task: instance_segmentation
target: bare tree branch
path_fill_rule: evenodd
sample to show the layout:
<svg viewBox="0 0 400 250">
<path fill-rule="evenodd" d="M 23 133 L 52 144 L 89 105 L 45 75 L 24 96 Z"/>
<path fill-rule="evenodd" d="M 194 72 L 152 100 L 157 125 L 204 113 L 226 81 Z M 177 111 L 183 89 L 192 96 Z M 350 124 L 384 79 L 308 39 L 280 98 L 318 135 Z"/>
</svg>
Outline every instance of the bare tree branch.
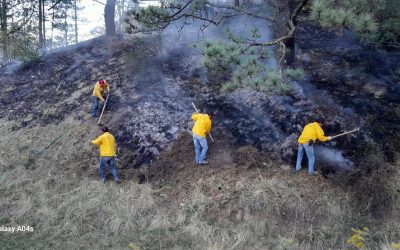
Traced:
<svg viewBox="0 0 400 250">
<path fill-rule="evenodd" d="M 58 0 L 47 10 L 50 10 L 56 7 L 62 0 Z"/>
<path fill-rule="evenodd" d="M 183 25 L 188 24 L 186 20 L 187 18 L 191 18 L 201 20 L 210 24 L 218 25 L 225 19 L 239 15 L 245 15 L 258 18 L 272 22 L 274 21 L 276 15 L 277 9 L 272 17 L 262 16 L 251 12 L 243 8 L 238 7 L 230 5 L 212 3 L 208 2 L 207 3 L 209 6 L 222 9 L 227 9 L 236 12 L 235 14 L 217 15 L 212 18 L 208 18 L 208 15 L 202 16 L 202 14 L 198 15 L 192 12 L 188 13 L 184 12 L 190 5 L 194 0 L 190 0 L 182 7 L 176 12 L 168 16 L 162 17 L 157 21 L 148 24 L 153 25 L 158 25 L 162 24 L 161 26 L 152 30 L 152 31 L 161 30 L 165 29 L 171 22 L 176 21 L 185 17 L 185 21 Z M 291 14 L 289 19 L 287 22 L 288 30 L 286 34 L 266 42 L 257 42 L 255 39 L 251 40 L 244 41 L 245 44 L 248 44 L 246 50 L 251 47 L 260 46 L 272 46 L 278 44 L 282 44 L 282 42 L 292 37 L 294 34 L 296 28 L 295 21 L 303 7 L 307 4 L 308 0 L 301 0 L 296 6 Z M 203 24 L 200 28 L 200 32 L 204 32 L 202 31 L 209 26 Z M 149 32 L 149 30 L 139 30 L 136 32 Z"/>
<path fill-rule="evenodd" d="M 207 5 L 217 8 L 233 10 L 240 13 L 244 15 L 250 16 L 265 20 L 269 21 L 273 21 L 273 18 L 271 17 L 262 16 L 251 12 L 243 8 L 237 7 L 232 5 L 220 4 L 213 3 L 209 2 L 207 2 Z"/>
<path fill-rule="evenodd" d="M 289 29 L 286 35 L 276 38 L 267 42 L 261 43 L 248 43 L 252 46 L 270 46 L 275 45 L 287 39 L 292 37 L 295 31 L 295 27 L 296 28 L 294 24 L 295 20 L 304 6 L 306 5 L 308 0 L 301 0 L 295 8 L 289 19 L 287 23 L 289 27 Z"/>
<path fill-rule="evenodd" d="M 103 5 L 107 5 L 106 4 L 97 0 L 93 0 L 93 1 Z"/>
<path fill-rule="evenodd" d="M 172 18 L 172 19 L 174 18 L 185 10 L 194 0 L 191 0 L 189 1 L 178 11 L 172 15 L 165 18 L 169 19 Z"/>
<path fill-rule="evenodd" d="M 185 5 L 181 7 L 171 6 L 171 7 L 179 10 L 168 16 L 160 16 L 158 20 L 147 24 L 151 25 L 149 26 L 156 25 L 161 25 L 160 30 L 164 29 L 172 22 L 178 20 L 182 18 L 192 17 L 192 18 L 201 20 L 212 24 L 217 25 L 226 19 L 240 15 L 245 15 L 250 16 L 269 21 L 273 21 L 273 17 L 268 17 L 259 15 L 251 12 L 243 8 L 238 7 L 230 5 L 223 4 L 219 4 L 207 2 L 204 6 L 204 10 L 205 14 L 200 13 L 199 16 L 192 12 L 186 13 L 185 12 L 188 8 L 195 0 L 189 0 Z M 221 15 L 217 15 L 209 19 L 206 7 L 207 5 L 215 8 L 231 10 L 237 13 L 228 13 Z M 142 32 L 141 30 L 136 32 Z"/>
</svg>

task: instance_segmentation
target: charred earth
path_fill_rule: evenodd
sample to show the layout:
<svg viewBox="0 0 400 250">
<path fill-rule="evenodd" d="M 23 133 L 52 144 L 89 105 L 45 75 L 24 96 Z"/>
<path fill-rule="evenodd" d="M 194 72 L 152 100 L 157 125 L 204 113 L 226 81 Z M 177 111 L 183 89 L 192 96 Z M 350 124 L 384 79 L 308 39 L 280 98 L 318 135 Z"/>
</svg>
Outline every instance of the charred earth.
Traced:
<svg viewBox="0 0 400 250">
<path fill-rule="evenodd" d="M 171 47 L 169 37 L 151 36 L 137 37 L 132 40 L 119 37 L 113 40 L 99 38 L 49 54 L 30 64 L 1 69 L 0 116 L 1 148 L 2 156 L 0 163 L 2 177 L 20 165 L 24 167 L 6 179 L 1 186 L 0 220 L 3 225 L 28 224 L 36 229 L 31 234 L 1 234 L 0 243 L 8 248 L 73 248 L 192 249 L 312 249 L 347 248 L 346 241 L 352 234 L 351 228 L 370 227 L 369 244 L 374 248 L 399 239 L 398 140 L 399 109 L 397 96 L 399 77 L 394 68 L 400 67 L 395 59 L 385 60 L 386 66 L 382 66 L 382 57 L 393 58 L 391 54 L 382 55 L 370 48 L 366 49 L 347 36 L 324 33 L 308 23 L 298 35 L 298 66 L 306 68 L 306 79 L 292 83 L 292 91 L 286 96 L 271 96 L 245 89 L 222 95 L 218 92 L 220 83 L 211 78 L 199 62 L 199 55 L 184 38 Z M 86 141 L 98 135 L 97 119 L 90 118 L 91 94 L 94 83 L 101 78 L 106 79 L 111 85 L 111 98 L 102 122 L 110 128 L 118 143 L 118 168 L 123 178 L 121 187 L 108 182 L 102 186 L 98 181 L 96 152 Z M 325 132 L 330 135 L 361 126 L 361 132 L 321 146 L 317 153 L 317 167 L 324 176 L 308 176 L 305 171 L 295 176 L 293 169 L 296 151 L 296 139 L 305 123 L 321 112 L 331 121 Z M 190 129 L 191 101 L 202 110 L 213 110 L 218 112 L 212 133 L 217 142 L 209 144 L 209 166 L 199 167 L 194 163 Z M 40 149 L 61 135 L 60 139 L 41 153 Z M 308 34 L 322 38 L 310 44 Z"/>
</svg>

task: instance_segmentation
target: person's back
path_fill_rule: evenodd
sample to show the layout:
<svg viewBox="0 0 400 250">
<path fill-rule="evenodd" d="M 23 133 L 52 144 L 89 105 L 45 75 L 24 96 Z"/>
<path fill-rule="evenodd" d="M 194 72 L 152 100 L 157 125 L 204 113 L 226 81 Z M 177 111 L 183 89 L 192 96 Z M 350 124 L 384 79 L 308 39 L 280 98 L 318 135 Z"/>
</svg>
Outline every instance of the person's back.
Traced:
<svg viewBox="0 0 400 250">
<path fill-rule="evenodd" d="M 328 139 L 325 135 L 324 137 L 324 133 L 321 127 L 318 122 L 314 122 L 306 125 L 303 130 L 302 133 L 298 139 L 298 142 L 302 144 L 310 142 L 310 141 L 315 142 L 317 139 L 324 142 L 325 141 L 329 140 Z"/>
<path fill-rule="evenodd" d="M 321 126 L 323 126 L 325 122 L 323 118 L 319 118 L 314 122 L 310 123 L 305 126 L 298 140 L 298 152 L 296 164 L 296 170 L 298 173 L 301 169 L 301 164 L 303 156 L 303 149 L 306 153 L 308 158 L 308 162 L 309 174 L 312 175 L 314 174 L 314 166 L 315 158 L 313 144 L 318 140 L 324 142 L 332 139 L 329 137 L 325 136 Z"/>
<path fill-rule="evenodd" d="M 196 121 L 192 129 L 195 149 L 195 160 L 197 164 L 202 165 L 209 164 L 206 160 L 206 154 L 208 149 L 208 145 L 206 137 L 206 134 L 210 132 L 212 124 L 211 121 L 215 113 L 207 114 L 196 113 L 192 115 L 192 120 Z"/>
<path fill-rule="evenodd" d="M 115 140 L 114 136 L 110 133 L 109 132 L 105 132 L 97 138 L 97 139 L 93 141 L 93 143 L 100 146 L 100 156 L 105 157 L 111 157 L 115 156 Z"/>
<path fill-rule="evenodd" d="M 116 145 L 114 136 L 110 133 L 108 128 L 104 126 L 101 130 L 101 135 L 97 138 L 95 140 L 89 141 L 95 145 L 99 146 L 100 150 L 100 158 L 99 171 L 100 177 L 102 182 L 105 182 L 106 178 L 105 168 L 108 164 L 110 168 L 115 181 L 120 184 L 120 180 L 117 174 L 116 163 L 115 164 L 116 152 Z"/>
<path fill-rule="evenodd" d="M 206 137 L 206 133 L 210 132 L 211 128 L 211 120 L 208 114 L 205 114 L 197 113 L 192 115 L 192 119 L 196 122 L 195 123 L 192 129 L 192 132 L 196 135 L 203 138 Z"/>
</svg>

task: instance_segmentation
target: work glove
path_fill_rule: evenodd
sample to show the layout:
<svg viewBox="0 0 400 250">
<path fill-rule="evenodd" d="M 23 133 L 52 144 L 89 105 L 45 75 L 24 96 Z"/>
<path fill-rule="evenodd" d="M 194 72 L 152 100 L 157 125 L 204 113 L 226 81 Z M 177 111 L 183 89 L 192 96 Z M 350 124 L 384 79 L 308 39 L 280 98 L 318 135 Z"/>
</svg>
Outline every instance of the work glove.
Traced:
<svg viewBox="0 0 400 250">
<path fill-rule="evenodd" d="M 327 139 L 328 141 L 332 140 L 332 137 L 331 136 L 326 137 L 329 139 Z"/>
</svg>

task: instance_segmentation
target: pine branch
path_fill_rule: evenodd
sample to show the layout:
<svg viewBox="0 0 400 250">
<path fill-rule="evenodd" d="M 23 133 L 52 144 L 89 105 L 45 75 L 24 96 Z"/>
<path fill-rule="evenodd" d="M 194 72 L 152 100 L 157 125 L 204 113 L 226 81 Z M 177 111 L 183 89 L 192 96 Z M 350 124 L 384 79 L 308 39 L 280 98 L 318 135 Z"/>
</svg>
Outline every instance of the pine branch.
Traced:
<svg viewBox="0 0 400 250">
<path fill-rule="evenodd" d="M 30 21 L 33 16 L 34 11 L 32 11 L 29 17 L 25 19 L 23 23 L 17 27 L 12 29 L 13 30 L 10 30 L 9 34 L 13 34 L 21 30 L 22 28 L 23 27 Z"/>
</svg>

